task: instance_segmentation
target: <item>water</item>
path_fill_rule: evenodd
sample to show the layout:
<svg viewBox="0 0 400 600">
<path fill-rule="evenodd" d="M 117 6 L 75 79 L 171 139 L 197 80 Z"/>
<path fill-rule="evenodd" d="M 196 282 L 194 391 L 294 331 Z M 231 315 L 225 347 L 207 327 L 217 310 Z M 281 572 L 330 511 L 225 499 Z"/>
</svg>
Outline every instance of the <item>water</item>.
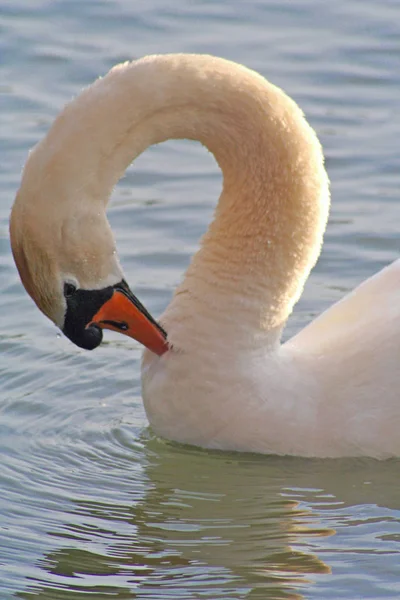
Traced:
<svg viewBox="0 0 400 600">
<path fill-rule="evenodd" d="M 8 217 L 28 149 L 41 138 L 62 105 L 80 89 L 117 62 L 149 53 L 177 51 L 207 52 L 231 58 L 258 70 L 297 99 L 323 142 L 332 186 L 333 205 L 323 253 L 285 334 L 290 335 L 359 282 L 399 256 L 399 182 L 400 4 L 395 0 L 340 0 L 328 3 L 305 0 L 194 1 L 64 0 L 0 0 L 0 281 L 1 285 L 0 368 L 0 598 L 55 600 L 94 599 L 311 599 L 400 598 L 400 514 L 399 461 L 346 460 L 330 461 L 212 453 L 171 444 L 155 439 L 146 422 L 140 395 L 139 366 L 141 349 L 130 339 L 110 334 L 101 348 L 90 354 L 73 346 L 39 313 L 21 287 L 9 250 Z M 207 226 L 221 186 L 220 175 L 211 157 L 198 144 L 171 142 L 149 150 L 131 167 L 113 195 L 109 213 L 128 281 L 154 315 L 162 311 Z"/>
</svg>

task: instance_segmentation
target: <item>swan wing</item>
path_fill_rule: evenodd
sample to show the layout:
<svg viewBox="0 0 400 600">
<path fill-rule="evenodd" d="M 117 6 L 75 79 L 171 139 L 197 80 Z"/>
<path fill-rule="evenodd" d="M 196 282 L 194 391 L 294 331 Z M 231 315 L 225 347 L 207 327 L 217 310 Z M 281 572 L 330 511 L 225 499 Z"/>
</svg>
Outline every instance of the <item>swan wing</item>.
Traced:
<svg viewBox="0 0 400 600">
<path fill-rule="evenodd" d="M 337 344 L 341 344 L 343 352 L 347 351 L 344 344 L 349 343 L 353 347 L 372 342 L 374 347 L 377 351 L 382 351 L 384 347 L 400 349 L 400 258 L 362 283 L 350 293 L 323 313 L 284 345 L 318 354 L 328 352 L 334 348 L 338 351 Z"/>
</svg>

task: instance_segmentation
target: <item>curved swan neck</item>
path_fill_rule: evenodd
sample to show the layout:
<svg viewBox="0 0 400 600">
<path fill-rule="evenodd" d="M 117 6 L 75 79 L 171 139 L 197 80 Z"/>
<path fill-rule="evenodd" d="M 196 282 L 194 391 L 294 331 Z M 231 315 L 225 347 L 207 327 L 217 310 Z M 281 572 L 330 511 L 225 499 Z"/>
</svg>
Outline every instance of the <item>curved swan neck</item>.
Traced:
<svg viewBox="0 0 400 600">
<path fill-rule="evenodd" d="M 191 314 L 191 327 L 203 332 L 206 321 L 212 329 L 216 314 L 219 329 L 251 332 L 268 330 L 276 339 L 301 292 L 307 275 L 318 257 L 329 206 L 328 183 L 319 142 L 296 105 L 280 90 L 252 71 L 231 62 L 206 56 L 169 55 L 151 57 L 117 66 L 85 91 L 63 111 L 46 138 L 53 155 L 64 154 L 60 177 L 74 185 L 71 192 L 106 205 L 112 189 L 133 159 L 151 145 L 172 138 L 186 138 L 200 141 L 213 153 L 223 173 L 223 189 L 213 221 L 164 318 L 171 333 Z M 203 319 L 196 320 L 196 311 Z"/>
</svg>

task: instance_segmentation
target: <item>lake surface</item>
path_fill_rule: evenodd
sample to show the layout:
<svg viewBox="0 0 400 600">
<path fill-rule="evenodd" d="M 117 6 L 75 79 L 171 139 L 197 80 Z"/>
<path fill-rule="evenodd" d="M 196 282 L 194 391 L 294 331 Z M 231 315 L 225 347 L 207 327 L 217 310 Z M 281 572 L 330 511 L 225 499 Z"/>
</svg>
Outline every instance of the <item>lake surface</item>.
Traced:
<svg viewBox="0 0 400 600">
<path fill-rule="evenodd" d="M 195 0 L 191 1 L 131 0 L 0 0 L 0 315 L 0 598 L 57 600 L 154 599 L 398 599 L 400 595 L 400 461 L 347 460 L 329 461 L 206 452 L 157 440 L 148 427 L 141 400 L 140 377 L 140 347 L 130 339 L 111 334 L 100 348 L 90 354 L 73 346 L 40 314 L 21 286 L 9 251 L 8 216 L 28 150 L 42 137 L 65 102 L 117 62 L 156 52 L 206 52 L 237 60 L 257 70 L 284 89 L 300 104 L 323 143 L 332 184 L 332 209 L 323 251 L 285 333 L 288 337 L 361 281 L 399 256 L 400 189 L 400 3 L 396 0 L 338 0 L 334 2 L 275 0 Z M 126 275 L 133 289 L 156 316 L 165 308 L 209 221 L 222 183 L 215 162 L 199 144 L 170 142 L 147 151 L 128 171 L 113 195 L 109 213 Z"/>
</svg>

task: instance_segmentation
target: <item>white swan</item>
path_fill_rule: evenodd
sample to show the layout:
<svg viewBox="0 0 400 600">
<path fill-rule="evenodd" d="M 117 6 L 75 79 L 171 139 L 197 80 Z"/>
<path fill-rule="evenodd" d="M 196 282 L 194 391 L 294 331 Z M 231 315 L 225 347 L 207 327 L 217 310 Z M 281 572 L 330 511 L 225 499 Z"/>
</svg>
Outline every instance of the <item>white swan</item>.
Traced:
<svg viewBox="0 0 400 600">
<path fill-rule="evenodd" d="M 133 336 L 152 350 L 145 353 L 143 365 L 143 396 L 147 415 L 156 433 L 167 438 L 211 448 L 324 457 L 367 455 L 382 458 L 400 454 L 400 260 L 367 281 L 284 345 L 279 344 L 282 330 L 318 256 L 328 214 L 329 192 L 320 144 L 296 104 L 281 91 L 254 72 L 232 62 L 208 56 L 168 55 L 154 56 L 117 66 L 87 89 L 63 110 L 46 136 L 29 155 L 12 213 L 10 230 L 13 252 L 23 283 L 39 308 L 77 344 L 91 349 L 101 343 L 101 328 L 109 327 Z M 168 335 L 169 350 L 164 333 L 129 290 L 123 278 L 105 211 L 110 192 L 131 161 L 148 147 L 169 138 L 187 138 L 201 141 L 214 155 L 223 173 L 223 188 L 214 219 L 161 321 Z"/>
</svg>

